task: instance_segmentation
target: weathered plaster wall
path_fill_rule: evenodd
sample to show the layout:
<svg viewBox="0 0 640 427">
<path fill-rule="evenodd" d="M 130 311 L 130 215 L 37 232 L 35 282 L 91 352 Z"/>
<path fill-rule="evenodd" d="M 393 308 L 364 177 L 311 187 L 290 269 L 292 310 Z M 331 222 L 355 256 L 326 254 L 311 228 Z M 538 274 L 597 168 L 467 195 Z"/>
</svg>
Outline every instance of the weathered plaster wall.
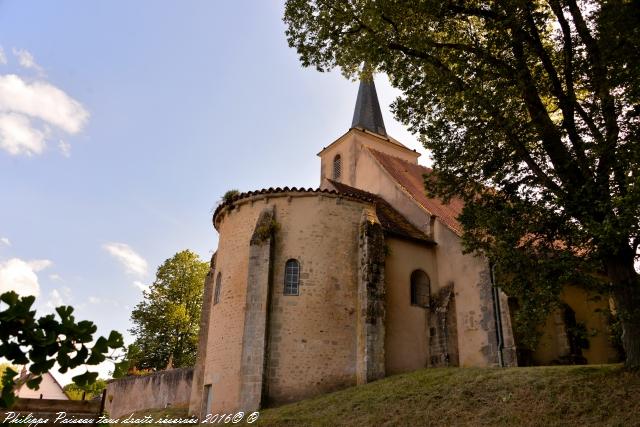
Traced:
<svg viewBox="0 0 640 427">
<path fill-rule="evenodd" d="M 432 235 L 437 244 L 433 257 L 436 261 L 437 278 L 431 278 L 433 283 L 437 283 L 440 287 L 453 282 L 455 293 L 455 303 L 459 359 L 460 366 L 491 366 L 498 363 L 498 351 L 491 286 L 488 262 L 483 258 L 463 254 L 460 239 L 452 230 L 438 220 L 432 223 L 430 214 L 419 206 L 375 160 L 366 148 L 359 159 L 355 186 L 379 195 L 390 203 L 410 221 L 428 235 Z M 503 317 L 503 330 L 506 341 L 513 341 L 508 316 Z M 508 313 L 508 307 L 503 304 L 500 311 Z"/>
<path fill-rule="evenodd" d="M 410 278 L 413 271 L 419 269 L 424 271 L 430 277 L 432 294 L 439 289 L 438 277 L 434 249 L 418 244 L 395 238 L 387 238 L 386 242 L 388 250 L 385 269 L 386 273 L 386 306 L 387 310 L 385 347 L 386 351 L 386 371 L 388 375 L 397 374 L 427 367 L 429 356 L 428 346 L 429 340 L 429 309 L 411 305 L 410 286 Z"/>
<path fill-rule="evenodd" d="M 455 291 L 455 299 L 457 315 L 459 363 L 461 367 L 472 367 L 493 366 L 498 364 L 498 351 L 492 295 L 492 287 L 488 262 L 483 258 L 463 254 L 461 245 L 460 238 L 440 222 L 435 223 L 434 237 L 437 243 L 436 254 L 439 283 L 453 283 Z"/>
<path fill-rule="evenodd" d="M 132 376 L 110 381 L 107 386 L 107 391 L 105 409 L 111 418 L 126 416 L 139 410 L 164 408 L 168 406 L 175 407 L 188 407 L 189 399 L 192 386 L 193 370 L 188 368 L 156 372 L 150 375 L 142 376 Z"/>
<path fill-rule="evenodd" d="M 584 290 L 574 286 L 566 286 L 561 295 L 561 300 L 574 310 L 576 321 L 585 324 L 587 331 L 593 334 L 589 339 L 589 349 L 585 349 L 581 352 L 589 364 L 596 364 L 618 362 L 618 355 L 608 339 L 608 327 L 606 317 L 597 310 L 606 310 L 610 307 L 608 298 Z M 543 365 L 553 363 L 568 355 L 569 349 L 564 322 L 562 314 L 558 311 L 551 314 L 548 318 L 543 328 L 543 334 L 540 339 L 538 346 L 533 356 L 534 363 Z"/>
<path fill-rule="evenodd" d="M 351 186 L 357 187 L 357 174 L 360 168 L 359 164 L 363 151 L 363 147 L 370 147 L 387 154 L 392 155 L 416 164 L 419 153 L 399 146 L 378 136 L 356 129 L 352 129 L 337 140 L 330 146 L 324 150 L 319 154 L 321 158 L 321 184 L 326 178 L 333 179 L 333 160 L 336 155 L 340 153 L 342 164 L 342 179 L 339 181 Z"/>
<path fill-rule="evenodd" d="M 409 221 L 426 234 L 430 235 L 432 231 L 430 228 L 430 215 L 421 207 L 415 201 L 411 196 L 396 183 L 386 170 L 381 167 L 367 148 L 360 146 L 360 152 L 356 174 L 356 178 L 354 187 L 362 189 L 378 195 L 385 199 Z M 379 147 L 372 147 L 376 149 Z"/>
</svg>

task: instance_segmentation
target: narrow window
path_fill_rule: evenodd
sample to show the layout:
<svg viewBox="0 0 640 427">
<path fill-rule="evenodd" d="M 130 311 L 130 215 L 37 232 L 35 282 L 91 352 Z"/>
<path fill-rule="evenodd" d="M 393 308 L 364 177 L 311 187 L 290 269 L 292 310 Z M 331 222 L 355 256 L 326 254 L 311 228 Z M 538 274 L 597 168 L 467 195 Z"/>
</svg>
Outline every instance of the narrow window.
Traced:
<svg viewBox="0 0 640 427">
<path fill-rule="evenodd" d="M 212 409 L 213 395 L 211 385 L 212 384 L 204 385 L 203 402 L 204 411 L 203 418 L 212 413 Z"/>
<path fill-rule="evenodd" d="M 334 157 L 333 164 L 333 179 L 336 180 L 340 180 L 341 176 L 341 157 L 339 154 Z"/>
<path fill-rule="evenodd" d="M 221 273 L 219 272 L 217 276 L 216 281 L 214 295 L 214 305 L 218 303 L 219 303 L 220 299 L 221 288 L 222 282 Z"/>
<path fill-rule="evenodd" d="M 411 305 L 428 308 L 430 303 L 430 280 L 427 274 L 421 270 L 415 270 L 411 275 Z"/>
<path fill-rule="evenodd" d="M 285 266 L 284 285 L 284 295 L 299 295 L 299 272 L 300 270 L 298 261 L 294 259 L 291 259 L 286 262 Z"/>
</svg>

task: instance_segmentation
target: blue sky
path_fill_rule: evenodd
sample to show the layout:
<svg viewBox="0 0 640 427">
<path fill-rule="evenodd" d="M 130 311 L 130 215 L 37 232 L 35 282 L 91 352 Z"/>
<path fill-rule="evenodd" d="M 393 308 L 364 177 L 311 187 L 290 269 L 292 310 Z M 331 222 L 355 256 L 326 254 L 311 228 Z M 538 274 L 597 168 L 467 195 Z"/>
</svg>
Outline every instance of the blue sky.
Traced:
<svg viewBox="0 0 640 427">
<path fill-rule="evenodd" d="M 103 334 L 114 328 L 128 335 L 130 311 L 142 297 L 140 288 L 152 282 L 156 267 L 179 250 L 192 249 L 207 261 L 218 242 L 211 221 L 212 210 L 224 192 L 233 188 L 247 190 L 285 185 L 315 187 L 319 185 L 319 160 L 315 153 L 349 129 L 358 86 L 336 72 L 323 74 L 300 66 L 295 51 L 287 46 L 282 19 L 283 5 L 273 1 L 66 1 L 44 2 L 12 0 L 0 3 L 0 286 L 38 294 L 38 308 L 43 312 L 60 303 L 74 305 L 78 318 L 93 320 Z M 406 145 L 425 153 L 416 139 L 391 117 L 388 106 L 397 94 L 382 75 L 376 80 L 387 131 Z"/>
</svg>

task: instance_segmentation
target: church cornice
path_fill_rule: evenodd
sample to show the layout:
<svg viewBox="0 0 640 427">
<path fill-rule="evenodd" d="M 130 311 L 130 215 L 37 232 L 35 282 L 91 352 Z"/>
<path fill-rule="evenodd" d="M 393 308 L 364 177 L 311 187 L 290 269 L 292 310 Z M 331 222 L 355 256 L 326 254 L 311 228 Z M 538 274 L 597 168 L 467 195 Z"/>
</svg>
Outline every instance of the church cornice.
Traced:
<svg viewBox="0 0 640 427">
<path fill-rule="evenodd" d="M 212 220 L 216 229 L 219 222 L 219 216 L 232 209 L 240 204 L 253 200 L 271 197 L 306 196 L 326 196 L 345 199 L 372 204 L 376 201 L 374 197 L 370 197 L 359 194 L 339 192 L 335 190 L 317 188 L 277 187 L 275 188 L 271 187 L 269 188 L 246 192 L 241 193 L 226 200 L 219 204 L 214 212 Z"/>
</svg>

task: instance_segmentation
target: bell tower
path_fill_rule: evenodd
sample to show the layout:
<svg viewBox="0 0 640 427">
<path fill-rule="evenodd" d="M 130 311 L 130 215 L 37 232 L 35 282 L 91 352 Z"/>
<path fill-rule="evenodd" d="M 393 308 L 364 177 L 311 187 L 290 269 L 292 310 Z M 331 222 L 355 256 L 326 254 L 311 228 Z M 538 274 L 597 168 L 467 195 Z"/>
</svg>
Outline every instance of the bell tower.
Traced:
<svg viewBox="0 0 640 427">
<path fill-rule="evenodd" d="M 370 148 L 415 164 L 420 154 L 408 148 L 387 134 L 374 81 L 371 75 L 360 80 L 353 117 L 350 129 L 318 154 L 321 159 L 321 187 L 326 188 L 328 179 L 340 182 L 358 188 L 357 169 L 363 149 Z"/>
</svg>

